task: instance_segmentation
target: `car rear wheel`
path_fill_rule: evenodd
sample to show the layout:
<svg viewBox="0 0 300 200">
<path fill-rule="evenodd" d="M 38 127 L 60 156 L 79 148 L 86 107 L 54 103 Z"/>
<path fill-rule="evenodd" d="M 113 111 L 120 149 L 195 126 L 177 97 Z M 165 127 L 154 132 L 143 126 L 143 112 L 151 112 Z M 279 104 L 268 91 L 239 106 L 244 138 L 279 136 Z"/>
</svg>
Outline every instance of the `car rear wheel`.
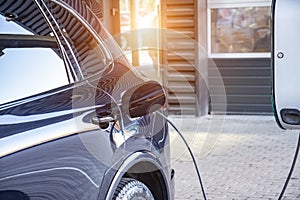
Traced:
<svg viewBox="0 0 300 200">
<path fill-rule="evenodd" d="M 149 188 L 143 183 L 137 180 L 130 178 L 122 178 L 115 192 L 113 200 L 154 200 L 154 198 Z"/>
</svg>

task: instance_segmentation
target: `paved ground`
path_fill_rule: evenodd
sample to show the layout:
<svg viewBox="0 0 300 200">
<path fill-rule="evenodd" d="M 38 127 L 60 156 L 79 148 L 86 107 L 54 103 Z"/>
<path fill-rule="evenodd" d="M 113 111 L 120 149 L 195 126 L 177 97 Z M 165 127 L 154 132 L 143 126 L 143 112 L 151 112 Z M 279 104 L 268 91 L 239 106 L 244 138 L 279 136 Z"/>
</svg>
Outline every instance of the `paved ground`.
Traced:
<svg viewBox="0 0 300 200">
<path fill-rule="evenodd" d="M 277 199 L 287 177 L 293 157 L 298 136 L 298 132 L 294 131 L 284 131 L 278 128 L 273 117 L 273 116 L 209 116 L 200 118 L 186 117 L 170 117 L 173 121 L 181 129 L 192 148 L 197 159 L 200 169 L 208 199 L 218 200 L 219 199 L 240 199 L 244 200 L 271 199 Z M 179 137 L 171 130 L 172 164 L 176 171 L 176 192 L 175 196 L 176 200 L 197 199 L 203 199 L 193 164 L 189 155 Z M 291 180 L 285 194 L 285 199 L 295 200 L 300 198 L 300 159 L 299 157 Z"/>
</svg>

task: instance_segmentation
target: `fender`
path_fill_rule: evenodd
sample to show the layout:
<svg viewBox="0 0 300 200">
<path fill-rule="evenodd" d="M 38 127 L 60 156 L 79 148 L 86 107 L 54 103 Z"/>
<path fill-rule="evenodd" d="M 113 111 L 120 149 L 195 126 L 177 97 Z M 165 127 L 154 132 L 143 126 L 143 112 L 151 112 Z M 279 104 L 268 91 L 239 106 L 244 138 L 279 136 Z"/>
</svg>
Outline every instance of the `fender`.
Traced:
<svg viewBox="0 0 300 200">
<path fill-rule="evenodd" d="M 155 169 L 159 171 L 163 177 L 165 187 L 166 187 L 167 193 L 169 197 L 170 193 L 170 189 L 165 186 L 167 186 L 168 181 L 166 175 L 166 173 L 162 170 L 163 166 L 159 163 L 157 159 L 153 153 L 144 151 L 145 152 L 141 151 L 140 152 L 136 152 L 127 157 L 121 165 L 117 168 L 117 166 L 110 168 L 107 172 L 105 176 L 111 173 L 112 172 L 116 172 L 110 184 L 110 186 L 105 198 L 107 200 L 111 200 L 113 197 L 115 191 L 120 181 L 126 172 L 132 167 L 137 164 L 142 162 L 146 162 L 155 166 Z"/>
</svg>

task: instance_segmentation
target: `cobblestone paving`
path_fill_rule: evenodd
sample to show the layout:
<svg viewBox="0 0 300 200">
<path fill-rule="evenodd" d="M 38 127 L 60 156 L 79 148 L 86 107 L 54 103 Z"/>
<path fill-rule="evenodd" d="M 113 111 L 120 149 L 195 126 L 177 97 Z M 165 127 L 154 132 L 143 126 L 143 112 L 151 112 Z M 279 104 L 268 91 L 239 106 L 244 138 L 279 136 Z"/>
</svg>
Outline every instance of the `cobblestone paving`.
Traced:
<svg viewBox="0 0 300 200">
<path fill-rule="evenodd" d="M 298 136 L 298 132 L 294 131 L 285 131 L 278 128 L 273 116 L 209 116 L 199 118 L 185 117 L 181 118 L 177 117 L 171 117 L 172 121 L 176 124 L 183 133 L 191 147 L 195 155 L 200 168 L 204 185 L 208 199 L 216 200 L 221 199 L 251 200 L 264 199 L 269 200 L 278 199 L 281 190 L 288 174 L 293 158 Z M 175 200 L 198 199 L 203 199 L 193 163 L 183 143 L 174 131 L 175 130 L 171 130 L 171 149 L 172 165 L 176 172 L 175 187 Z M 300 159 L 299 157 L 291 180 L 286 191 L 284 199 L 293 200 L 300 199 Z"/>
</svg>

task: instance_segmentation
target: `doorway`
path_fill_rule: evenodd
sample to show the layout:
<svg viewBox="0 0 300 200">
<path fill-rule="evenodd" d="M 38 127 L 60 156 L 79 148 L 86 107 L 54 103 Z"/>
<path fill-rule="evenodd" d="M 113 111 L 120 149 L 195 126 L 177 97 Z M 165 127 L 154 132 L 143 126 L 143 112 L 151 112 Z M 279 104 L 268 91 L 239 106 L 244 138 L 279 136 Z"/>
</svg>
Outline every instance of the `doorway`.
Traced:
<svg viewBox="0 0 300 200">
<path fill-rule="evenodd" d="M 126 56 L 132 63 L 135 66 L 144 74 L 150 78 L 157 80 L 161 80 L 160 67 L 160 57 L 159 53 L 160 45 L 159 29 L 160 25 L 159 14 L 159 10 L 160 0 L 119 0 L 120 20 L 120 37 L 119 41 L 120 45 Z"/>
</svg>

